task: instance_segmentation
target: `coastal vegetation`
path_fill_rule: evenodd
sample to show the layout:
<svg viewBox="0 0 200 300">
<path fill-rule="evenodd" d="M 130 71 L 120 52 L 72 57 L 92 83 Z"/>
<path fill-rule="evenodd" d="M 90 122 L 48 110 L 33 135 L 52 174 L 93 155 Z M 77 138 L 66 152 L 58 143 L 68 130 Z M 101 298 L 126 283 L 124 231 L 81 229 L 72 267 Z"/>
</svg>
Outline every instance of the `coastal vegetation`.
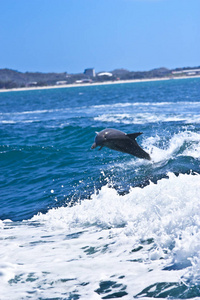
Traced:
<svg viewBox="0 0 200 300">
<path fill-rule="evenodd" d="M 198 67 L 192 67 L 172 69 L 168 69 L 163 67 L 155 69 L 148 71 L 131 71 L 124 69 L 117 69 L 108 73 L 109 72 L 104 72 L 96 73 L 95 76 L 89 76 L 87 72 L 76 74 L 68 74 L 67 72 L 59 73 L 24 72 L 25 73 L 14 70 L 8 69 L 0 69 L 0 89 L 7 89 L 29 87 L 36 87 L 49 86 L 69 84 L 84 83 L 89 82 L 93 83 L 98 82 L 125 80 L 163 78 L 171 78 L 176 77 L 196 75 L 200 75 L 200 66 Z"/>
</svg>

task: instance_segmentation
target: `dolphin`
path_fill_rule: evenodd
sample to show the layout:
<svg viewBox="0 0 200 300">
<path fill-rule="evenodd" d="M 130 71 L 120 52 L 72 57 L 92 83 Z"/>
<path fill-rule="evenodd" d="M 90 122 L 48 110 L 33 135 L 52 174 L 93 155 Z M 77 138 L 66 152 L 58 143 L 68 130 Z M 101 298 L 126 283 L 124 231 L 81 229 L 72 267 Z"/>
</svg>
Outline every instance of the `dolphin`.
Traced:
<svg viewBox="0 0 200 300">
<path fill-rule="evenodd" d="M 104 146 L 114 150 L 130 154 L 139 158 L 148 159 L 146 160 L 151 160 L 150 155 L 143 150 L 138 144 L 135 139 L 140 135 L 143 133 L 141 132 L 127 134 L 121 131 L 114 129 L 108 128 L 103 130 L 96 135 L 95 140 L 91 148 L 92 149 L 97 148 L 95 147 L 100 146 L 99 150 L 101 150 Z"/>
</svg>

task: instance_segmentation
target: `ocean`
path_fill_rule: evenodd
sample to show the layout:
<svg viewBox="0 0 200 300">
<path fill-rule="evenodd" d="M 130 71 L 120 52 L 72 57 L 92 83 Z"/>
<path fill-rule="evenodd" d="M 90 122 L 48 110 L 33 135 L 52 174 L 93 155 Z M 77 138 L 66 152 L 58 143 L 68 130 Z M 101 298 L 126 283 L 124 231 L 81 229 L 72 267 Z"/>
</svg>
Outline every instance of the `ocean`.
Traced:
<svg viewBox="0 0 200 300">
<path fill-rule="evenodd" d="M 200 299 L 200 78 L 185 79 L 52 89 L 9 92 L 0 93 L 0 186 L 1 192 L 0 213 L 0 300 L 43 299 L 91 300 L 116 298 L 125 300 L 134 299 Z M 136 140 L 142 148 L 151 155 L 152 160 L 148 161 L 123 153 L 104 148 L 100 151 L 91 149 L 96 133 L 106 128 L 114 128 L 128 133 L 143 132 Z"/>
</svg>

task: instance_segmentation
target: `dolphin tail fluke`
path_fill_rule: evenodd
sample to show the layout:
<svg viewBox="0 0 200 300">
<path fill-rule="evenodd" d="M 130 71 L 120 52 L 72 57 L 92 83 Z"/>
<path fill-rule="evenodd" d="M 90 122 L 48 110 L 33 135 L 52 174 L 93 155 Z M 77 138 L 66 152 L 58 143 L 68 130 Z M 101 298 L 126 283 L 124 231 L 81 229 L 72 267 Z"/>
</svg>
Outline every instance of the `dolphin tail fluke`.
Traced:
<svg viewBox="0 0 200 300">
<path fill-rule="evenodd" d="M 151 160 L 151 159 L 150 155 L 146 152 L 144 151 L 145 156 L 144 157 L 145 159 L 150 160 Z"/>
<path fill-rule="evenodd" d="M 145 159 L 147 160 L 151 160 L 151 158 L 149 154 L 145 151 L 137 144 L 137 147 L 132 149 L 135 149 L 131 151 L 131 154 L 139 158 Z"/>
</svg>

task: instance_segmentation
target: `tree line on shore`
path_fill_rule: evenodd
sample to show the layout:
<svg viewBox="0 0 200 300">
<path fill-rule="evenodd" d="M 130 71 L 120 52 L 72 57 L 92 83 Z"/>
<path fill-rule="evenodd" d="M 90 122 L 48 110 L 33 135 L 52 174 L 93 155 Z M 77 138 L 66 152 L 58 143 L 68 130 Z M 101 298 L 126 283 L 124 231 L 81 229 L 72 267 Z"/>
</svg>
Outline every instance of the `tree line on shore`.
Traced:
<svg viewBox="0 0 200 300">
<path fill-rule="evenodd" d="M 9 69 L 0 69 L 0 89 L 10 89 L 15 88 L 30 87 L 34 86 L 36 87 L 43 86 L 47 86 L 67 84 L 73 84 L 79 82 L 93 82 L 112 81 L 121 80 L 144 79 L 158 78 L 169 77 L 173 77 L 173 72 L 178 72 L 179 76 L 183 75 L 185 70 L 189 70 L 200 69 L 200 67 L 196 67 L 190 68 L 191 67 L 183 68 L 179 68 L 171 70 L 163 67 L 147 71 L 130 71 L 123 69 L 117 69 L 109 73 L 110 75 L 106 75 L 106 72 L 99 76 L 98 72 L 94 78 L 94 76 L 89 76 L 83 73 L 75 74 L 69 74 L 65 72 L 61 73 L 56 73 L 26 72 L 24 73 L 17 71 Z"/>
</svg>

